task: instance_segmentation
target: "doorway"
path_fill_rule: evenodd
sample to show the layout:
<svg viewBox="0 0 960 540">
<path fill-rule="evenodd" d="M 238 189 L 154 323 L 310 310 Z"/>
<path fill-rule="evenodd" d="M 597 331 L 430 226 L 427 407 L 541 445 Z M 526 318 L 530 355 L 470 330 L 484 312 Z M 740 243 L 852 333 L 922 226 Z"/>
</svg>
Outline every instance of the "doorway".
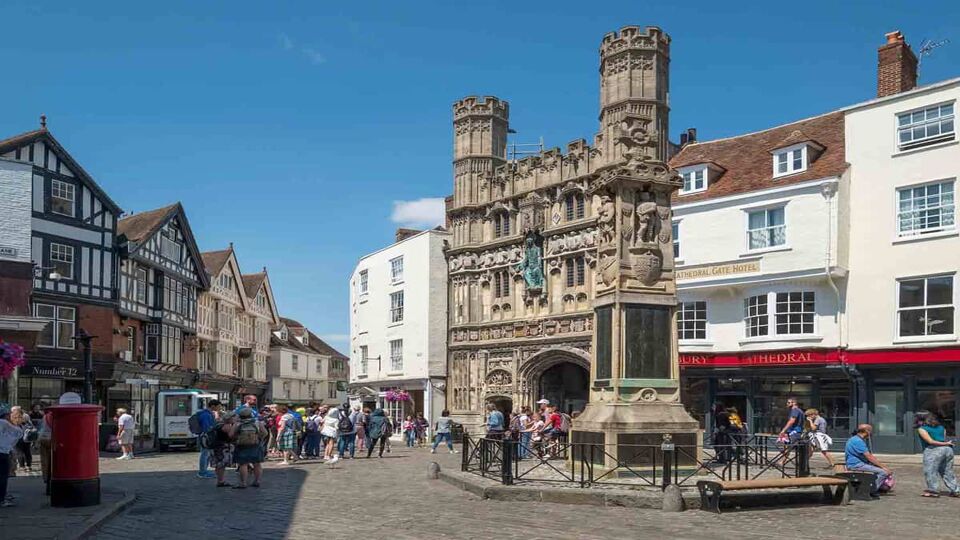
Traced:
<svg viewBox="0 0 960 540">
<path fill-rule="evenodd" d="M 493 404 L 497 410 L 503 413 L 505 419 L 510 417 L 513 411 L 513 402 L 511 398 L 502 396 L 496 396 L 488 399 L 488 402 Z"/>
<path fill-rule="evenodd" d="M 563 362 L 548 368 L 540 377 L 541 396 L 549 401 L 551 405 L 557 406 L 561 412 L 569 414 L 583 410 L 589 399 L 589 372 L 581 366 L 568 362 Z"/>
</svg>

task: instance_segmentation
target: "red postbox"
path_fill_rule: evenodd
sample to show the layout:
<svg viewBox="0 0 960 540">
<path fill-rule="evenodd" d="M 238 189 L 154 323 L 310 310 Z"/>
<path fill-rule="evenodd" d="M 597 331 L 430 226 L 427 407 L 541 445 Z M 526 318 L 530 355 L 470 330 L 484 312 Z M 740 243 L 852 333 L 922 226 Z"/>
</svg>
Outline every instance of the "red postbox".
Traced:
<svg viewBox="0 0 960 540">
<path fill-rule="evenodd" d="M 100 504 L 99 453 L 99 418 L 103 407 L 96 405 L 57 405 L 46 408 L 51 414 L 51 428 L 52 434 L 50 485 L 51 507 L 75 507 L 96 505 Z"/>
</svg>

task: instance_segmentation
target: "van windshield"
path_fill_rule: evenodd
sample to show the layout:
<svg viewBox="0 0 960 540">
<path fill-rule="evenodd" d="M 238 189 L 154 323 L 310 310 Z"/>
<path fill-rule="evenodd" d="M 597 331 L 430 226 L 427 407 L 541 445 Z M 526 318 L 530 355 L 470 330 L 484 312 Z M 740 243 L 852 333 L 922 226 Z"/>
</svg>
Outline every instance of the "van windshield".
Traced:
<svg viewBox="0 0 960 540">
<path fill-rule="evenodd" d="M 166 417 L 189 416 L 192 414 L 191 407 L 191 395 L 166 395 L 164 401 L 164 414 Z"/>
</svg>

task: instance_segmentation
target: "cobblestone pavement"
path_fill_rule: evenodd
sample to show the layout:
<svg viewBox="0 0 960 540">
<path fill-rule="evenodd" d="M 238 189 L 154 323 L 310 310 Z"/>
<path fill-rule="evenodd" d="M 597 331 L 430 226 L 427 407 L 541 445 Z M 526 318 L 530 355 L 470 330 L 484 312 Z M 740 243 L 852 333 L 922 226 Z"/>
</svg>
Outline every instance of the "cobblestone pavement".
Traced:
<svg viewBox="0 0 960 540">
<path fill-rule="evenodd" d="M 217 489 L 212 481 L 195 478 L 196 453 L 153 454 L 125 462 L 104 459 L 101 463 L 104 487 L 137 491 L 138 502 L 103 526 L 93 539 L 205 538 L 220 537 L 284 539 L 347 538 L 426 538 L 589 539 L 676 538 L 681 539 L 790 537 L 871 539 L 897 536 L 928 539 L 953 537 L 960 526 L 960 500 L 944 497 L 937 499 L 920 499 L 919 468 L 910 464 L 898 469 L 898 493 L 877 502 L 863 502 L 843 507 L 812 505 L 728 511 L 720 516 L 701 511 L 669 514 L 653 510 L 483 500 L 440 481 L 427 480 L 427 463 L 434 459 L 450 470 L 459 466 L 459 455 L 429 454 L 427 450 L 396 447 L 383 459 L 344 461 L 334 470 L 314 461 L 286 467 L 271 462 L 265 471 L 263 488 L 241 490 Z"/>
</svg>

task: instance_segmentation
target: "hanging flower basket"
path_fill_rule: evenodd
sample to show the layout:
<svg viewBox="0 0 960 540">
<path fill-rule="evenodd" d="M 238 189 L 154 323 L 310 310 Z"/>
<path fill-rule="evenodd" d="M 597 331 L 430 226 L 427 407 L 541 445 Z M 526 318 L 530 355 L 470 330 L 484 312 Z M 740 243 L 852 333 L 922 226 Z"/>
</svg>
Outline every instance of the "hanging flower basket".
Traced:
<svg viewBox="0 0 960 540">
<path fill-rule="evenodd" d="M 6 379 L 10 377 L 16 368 L 23 366 L 26 362 L 23 347 L 19 345 L 0 340 L 0 379 Z"/>
<path fill-rule="evenodd" d="M 385 399 L 389 402 L 393 402 L 410 401 L 411 399 L 410 395 L 405 391 L 400 390 L 396 391 L 392 390 L 388 390 L 385 395 Z"/>
</svg>

